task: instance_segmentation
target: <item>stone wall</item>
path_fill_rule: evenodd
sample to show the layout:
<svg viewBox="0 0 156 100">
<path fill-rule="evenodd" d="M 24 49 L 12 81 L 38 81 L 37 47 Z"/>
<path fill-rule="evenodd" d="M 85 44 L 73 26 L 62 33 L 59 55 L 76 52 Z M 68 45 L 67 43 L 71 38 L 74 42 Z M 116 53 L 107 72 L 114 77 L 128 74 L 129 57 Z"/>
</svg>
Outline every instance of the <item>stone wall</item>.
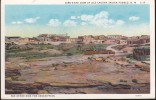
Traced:
<svg viewBox="0 0 156 100">
<path fill-rule="evenodd" d="M 90 50 L 88 50 L 83 53 L 86 55 L 99 54 L 114 54 L 116 53 L 110 50 L 94 50 L 96 51 Z"/>
<path fill-rule="evenodd" d="M 133 58 L 137 60 L 144 60 L 148 57 L 150 56 L 150 48 L 137 48 L 133 50 Z"/>
</svg>

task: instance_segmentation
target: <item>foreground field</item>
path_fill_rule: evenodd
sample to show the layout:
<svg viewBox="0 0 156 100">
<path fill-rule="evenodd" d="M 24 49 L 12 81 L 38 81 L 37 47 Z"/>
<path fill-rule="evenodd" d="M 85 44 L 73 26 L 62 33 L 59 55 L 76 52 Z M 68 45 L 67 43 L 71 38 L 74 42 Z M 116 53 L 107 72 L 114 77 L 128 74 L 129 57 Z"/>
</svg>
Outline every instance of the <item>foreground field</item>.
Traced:
<svg viewBox="0 0 156 100">
<path fill-rule="evenodd" d="M 149 71 L 147 70 L 142 70 L 138 67 L 136 67 L 136 63 L 142 63 L 137 61 L 131 62 L 129 62 L 129 60 L 122 56 L 106 55 L 92 55 L 88 56 L 84 55 L 74 55 L 72 56 L 49 57 L 38 59 L 34 59 L 29 61 L 25 59 L 21 59 L 20 57 L 13 58 L 9 58 L 6 62 L 6 92 L 7 94 L 18 93 L 37 93 L 41 94 L 46 93 L 51 93 L 55 94 L 60 93 L 66 94 L 70 93 L 91 94 L 101 93 L 101 94 L 105 93 L 107 94 L 112 93 L 116 94 L 135 93 L 149 93 L 150 91 L 150 78 Z M 149 67 L 148 63 L 146 67 L 148 67 L 149 69 Z"/>
</svg>

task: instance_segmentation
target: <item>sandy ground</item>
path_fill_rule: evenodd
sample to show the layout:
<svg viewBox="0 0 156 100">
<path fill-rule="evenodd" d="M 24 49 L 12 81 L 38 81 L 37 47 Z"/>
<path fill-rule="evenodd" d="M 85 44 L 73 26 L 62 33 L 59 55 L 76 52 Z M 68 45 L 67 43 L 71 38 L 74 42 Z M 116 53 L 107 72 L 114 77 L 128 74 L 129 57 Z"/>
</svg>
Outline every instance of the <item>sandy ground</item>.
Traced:
<svg viewBox="0 0 156 100">
<path fill-rule="evenodd" d="M 18 58 L 9 58 L 7 62 L 6 63 L 6 93 L 42 93 L 60 93 L 67 94 L 72 93 L 81 94 L 90 94 L 88 93 L 94 94 L 99 93 L 97 94 L 107 93 L 105 94 L 114 93 L 120 94 L 123 93 L 149 93 L 150 91 L 149 85 L 150 83 L 150 75 L 148 71 L 142 70 L 141 71 L 139 67 L 136 67 L 134 62 L 130 62 L 122 56 L 104 55 L 92 55 L 88 56 L 84 55 L 76 55 L 72 56 L 50 57 L 49 58 L 39 59 L 28 61 L 24 59 Z M 97 60 L 95 59 L 101 57 L 105 60 Z M 89 58 L 95 58 L 93 59 L 87 59 Z"/>
</svg>

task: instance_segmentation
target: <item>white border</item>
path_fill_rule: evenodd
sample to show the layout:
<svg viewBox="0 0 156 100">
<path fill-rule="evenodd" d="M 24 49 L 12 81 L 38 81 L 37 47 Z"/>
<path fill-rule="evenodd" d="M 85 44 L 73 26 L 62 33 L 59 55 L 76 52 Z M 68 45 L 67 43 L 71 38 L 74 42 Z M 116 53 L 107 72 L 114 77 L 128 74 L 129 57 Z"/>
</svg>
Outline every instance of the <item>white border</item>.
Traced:
<svg viewBox="0 0 156 100">
<path fill-rule="evenodd" d="M 51 94 L 56 97 L 35 97 L 34 98 L 32 94 L 32 97 L 11 97 L 11 95 L 5 95 L 5 58 L 4 60 L 5 54 L 5 4 L 9 5 L 13 5 L 15 4 L 19 5 L 22 4 L 29 5 L 46 4 L 65 4 L 65 2 L 86 2 L 89 0 L 59 0 L 55 1 L 49 0 L 2 0 L 1 3 L 1 40 L 1 91 L 2 99 L 107 99 L 124 99 L 122 98 L 129 99 L 142 99 L 155 98 L 155 22 L 154 24 L 155 20 L 155 13 L 154 9 L 155 7 L 154 0 L 90 0 L 91 3 L 93 1 L 98 2 L 112 1 L 123 2 L 136 1 L 137 3 L 137 5 L 140 1 L 144 1 L 148 4 L 150 4 L 150 36 L 151 54 L 150 75 L 150 94 L 67 94 L 69 95 L 63 94 Z M 22 95 L 24 95 L 23 93 Z M 48 94 L 46 95 L 48 96 Z"/>
</svg>

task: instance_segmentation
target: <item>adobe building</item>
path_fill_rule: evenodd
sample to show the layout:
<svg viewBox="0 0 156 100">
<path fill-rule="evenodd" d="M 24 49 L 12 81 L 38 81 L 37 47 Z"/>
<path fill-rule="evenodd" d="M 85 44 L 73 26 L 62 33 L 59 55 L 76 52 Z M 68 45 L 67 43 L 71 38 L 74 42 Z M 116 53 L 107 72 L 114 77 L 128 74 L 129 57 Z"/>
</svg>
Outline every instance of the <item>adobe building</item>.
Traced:
<svg viewBox="0 0 156 100">
<path fill-rule="evenodd" d="M 127 40 L 119 40 L 119 44 L 127 45 Z"/>
<path fill-rule="evenodd" d="M 51 39 L 50 39 L 48 34 L 42 34 L 38 36 L 37 35 L 37 39 L 41 42 L 51 41 Z"/>
<path fill-rule="evenodd" d="M 22 37 L 16 36 L 6 36 L 5 39 L 5 41 L 8 41 L 13 42 L 17 41 Z"/>
<path fill-rule="evenodd" d="M 127 44 L 131 45 L 136 44 L 143 44 L 151 42 L 150 41 L 150 37 L 147 35 L 143 35 L 141 36 L 131 37 L 127 40 Z"/>
<path fill-rule="evenodd" d="M 105 41 L 104 44 L 119 44 L 120 41 L 115 39 L 109 39 Z"/>
<path fill-rule="evenodd" d="M 77 43 L 78 38 L 67 38 L 66 41 L 68 43 Z"/>
<path fill-rule="evenodd" d="M 110 39 L 120 39 L 125 37 L 121 35 L 120 35 L 108 35 L 107 38 Z"/>
<path fill-rule="evenodd" d="M 87 35 L 89 36 L 83 36 L 83 42 L 86 44 L 94 43 L 92 42 L 95 40 L 93 36 L 91 35 Z"/>
</svg>

